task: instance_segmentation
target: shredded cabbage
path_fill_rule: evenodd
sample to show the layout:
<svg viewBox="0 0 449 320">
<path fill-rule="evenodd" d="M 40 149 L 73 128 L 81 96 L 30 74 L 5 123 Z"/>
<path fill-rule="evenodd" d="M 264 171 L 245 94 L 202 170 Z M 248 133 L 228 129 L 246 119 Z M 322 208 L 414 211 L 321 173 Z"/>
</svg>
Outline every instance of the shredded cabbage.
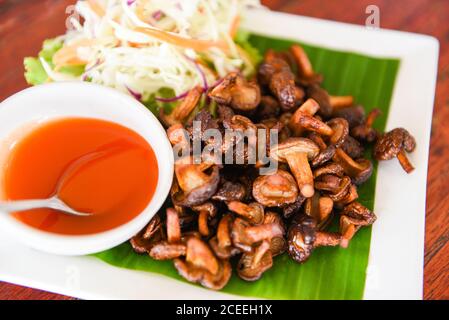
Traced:
<svg viewBox="0 0 449 320">
<path fill-rule="evenodd" d="M 51 62 L 41 59 L 42 65 L 50 81 L 85 80 L 115 88 L 123 92 L 147 99 L 165 88 L 171 89 L 175 95 L 181 95 L 195 86 L 208 87 L 231 71 L 239 70 L 247 75 L 254 71 L 254 67 L 245 50 L 240 47 L 233 41 L 240 17 L 249 6 L 261 7 L 259 0 L 95 0 L 87 0 L 76 2 L 76 10 L 83 19 L 83 23 L 71 18 L 73 28 L 59 38 L 62 42 L 62 47 L 53 57 Z M 62 72 L 63 69 L 81 63 L 86 68 L 82 75 L 75 76 Z"/>
</svg>

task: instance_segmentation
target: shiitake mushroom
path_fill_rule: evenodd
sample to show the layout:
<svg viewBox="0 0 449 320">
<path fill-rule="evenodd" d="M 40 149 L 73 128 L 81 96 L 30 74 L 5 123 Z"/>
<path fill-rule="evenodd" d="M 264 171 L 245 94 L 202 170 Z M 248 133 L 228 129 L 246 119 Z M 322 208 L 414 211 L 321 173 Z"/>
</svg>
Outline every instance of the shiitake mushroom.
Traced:
<svg viewBox="0 0 449 320">
<path fill-rule="evenodd" d="M 173 260 L 176 269 L 183 278 L 217 291 L 226 285 L 232 274 L 231 258 L 237 262 L 236 275 L 247 281 L 254 281 L 262 277 L 264 272 L 272 267 L 274 257 L 285 252 L 296 262 L 305 263 L 317 248 L 324 246 L 339 246 L 346 248 L 358 230 L 375 222 L 376 214 L 358 202 L 357 186 L 368 180 L 373 172 L 373 162 L 364 158 L 365 144 L 374 142 L 374 159 L 387 160 L 397 157 L 406 172 L 414 170 L 406 156 L 406 152 L 413 152 L 417 143 L 406 129 L 399 128 L 381 135 L 373 127 L 373 122 L 380 113 L 376 108 L 366 116 L 363 107 L 354 104 L 353 96 L 333 96 L 320 86 L 323 77 L 315 73 L 305 51 L 295 44 L 288 52 L 268 51 L 258 69 L 257 82 L 248 81 L 239 73 L 232 72 L 207 94 L 217 106 L 216 118 L 206 109 L 200 110 L 193 119 L 201 122 L 201 144 L 214 143 L 202 135 L 207 129 L 238 130 L 278 129 L 278 143 L 271 146 L 269 134 L 261 138 L 267 147 L 266 155 L 279 163 L 278 168 L 267 175 L 259 175 L 257 171 L 264 163 L 249 164 L 246 158 L 243 164 L 222 165 L 212 161 L 194 164 L 189 154 L 175 163 L 175 176 L 170 194 L 172 207 L 154 217 L 146 227 L 129 241 L 134 250 L 157 260 Z M 192 122 L 186 121 L 197 105 L 203 92 L 200 87 L 192 89 L 183 102 L 169 114 L 161 113 L 161 121 L 168 127 L 167 134 L 172 145 L 191 146 Z M 339 232 L 328 232 L 328 225 L 334 218 L 340 221 Z M 222 142 L 221 150 L 226 153 L 237 143 L 236 139 Z"/>
</svg>

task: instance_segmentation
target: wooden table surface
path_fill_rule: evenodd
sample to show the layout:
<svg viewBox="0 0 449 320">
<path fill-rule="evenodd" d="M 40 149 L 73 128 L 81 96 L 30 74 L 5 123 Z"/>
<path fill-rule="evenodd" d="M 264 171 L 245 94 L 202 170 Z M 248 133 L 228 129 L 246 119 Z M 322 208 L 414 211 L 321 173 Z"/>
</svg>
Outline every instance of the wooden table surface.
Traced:
<svg viewBox="0 0 449 320">
<path fill-rule="evenodd" d="M 380 8 L 382 28 L 395 29 L 432 35 L 439 39 L 441 46 L 437 94 L 433 119 L 427 195 L 424 289 L 424 299 L 449 299 L 449 195 L 447 191 L 446 180 L 449 176 L 449 101 L 449 7 L 449 0 L 288 0 L 264 0 L 264 4 L 275 10 L 308 16 L 357 24 L 364 24 L 367 16 L 365 12 L 366 6 L 374 4 Z M 66 15 L 65 10 L 68 5 L 73 4 L 75 0 L 42 0 L 38 1 L 20 0 L 0 0 L 0 101 L 27 86 L 23 78 L 22 57 L 36 55 L 44 39 L 55 36 L 64 32 Z M 0 282 L 0 299 L 71 299 L 63 296 Z"/>
</svg>

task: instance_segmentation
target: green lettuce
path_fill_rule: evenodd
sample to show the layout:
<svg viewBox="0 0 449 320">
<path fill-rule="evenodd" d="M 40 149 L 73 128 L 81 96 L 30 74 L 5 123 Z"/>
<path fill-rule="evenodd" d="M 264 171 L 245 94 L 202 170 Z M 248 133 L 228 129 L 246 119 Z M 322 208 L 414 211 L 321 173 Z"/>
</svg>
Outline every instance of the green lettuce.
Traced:
<svg viewBox="0 0 449 320">
<path fill-rule="evenodd" d="M 51 67 L 55 67 L 52 60 L 55 53 L 62 48 L 63 44 L 61 40 L 57 38 L 52 39 L 44 40 L 43 46 L 37 57 L 26 57 L 24 60 L 25 74 L 25 78 L 28 84 L 33 85 L 37 85 L 42 84 L 48 81 L 48 76 L 39 58 L 44 59 Z M 80 76 L 84 72 L 85 66 L 68 66 L 60 69 L 59 72 L 74 76 Z"/>
<path fill-rule="evenodd" d="M 247 31 L 242 29 L 239 29 L 234 39 L 235 43 L 239 45 L 242 49 L 246 51 L 253 65 L 257 65 L 261 62 L 263 58 L 258 48 L 257 48 L 250 42 L 250 38 L 251 34 Z"/>
</svg>

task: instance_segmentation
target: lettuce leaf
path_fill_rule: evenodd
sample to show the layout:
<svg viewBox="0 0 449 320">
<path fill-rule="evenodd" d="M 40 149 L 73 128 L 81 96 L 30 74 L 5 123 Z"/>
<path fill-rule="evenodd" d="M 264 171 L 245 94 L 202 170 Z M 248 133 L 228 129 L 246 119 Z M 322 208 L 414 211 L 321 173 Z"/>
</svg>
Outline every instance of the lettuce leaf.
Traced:
<svg viewBox="0 0 449 320">
<path fill-rule="evenodd" d="M 259 50 L 254 46 L 253 46 L 249 40 L 251 35 L 248 31 L 241 29 L 239 29 L 234 39 L 235 42 L 244 50 L 245 50 L 249 57 L 251 61 L 255 66 L 259 64 L 263 59 L 263 58 Z"/>
<path fill-rule="evenodd" d="M 50 66 L 54 67 L 52 60 L 55 53 L 62 48 L 63 44 L 61 40 L 57 38 L 52 39 L 44 40 L 43 46 L 37 57 L 26 57 L 24 60 L 25 74 L 25 78 L 28 84 L 33 85 L 37 85 L 42 84 L 48 81 L 48 76 L 39 59 L 40 58 L 44 59 Z M 69 66 L 61 68 L 60 72 L 75 76 L 80 76 L 84 72 L 85 66 Z"/>
</svg>

